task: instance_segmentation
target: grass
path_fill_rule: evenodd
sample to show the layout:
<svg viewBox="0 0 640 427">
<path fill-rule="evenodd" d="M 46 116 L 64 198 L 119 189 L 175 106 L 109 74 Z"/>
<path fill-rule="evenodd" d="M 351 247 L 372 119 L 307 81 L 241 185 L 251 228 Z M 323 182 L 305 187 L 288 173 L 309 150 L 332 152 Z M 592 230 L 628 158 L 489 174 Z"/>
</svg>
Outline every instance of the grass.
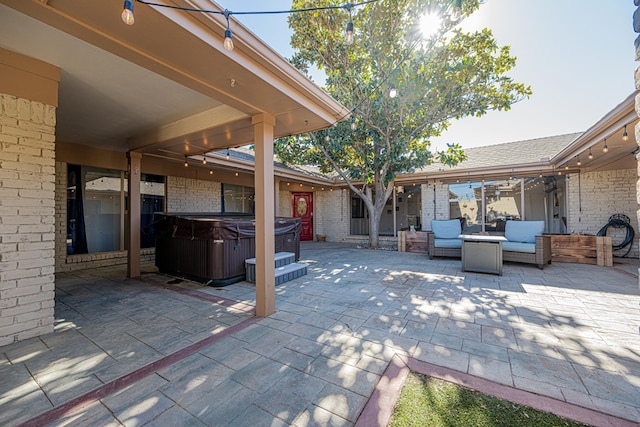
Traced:
<svg viewBox="0 0 640 427">
<path fill-rule="evenodd" d="M 551 414 L 484 394 L 441 380 L 432 378 L 419 374 L 411 373 L 407 379 L 393 413 L 389 426 L 394 427 L 420 426 L 429 427 L 510 427 L 516 426 L 547 427 L 574 427 L 586 425 Z"/>
</svg>

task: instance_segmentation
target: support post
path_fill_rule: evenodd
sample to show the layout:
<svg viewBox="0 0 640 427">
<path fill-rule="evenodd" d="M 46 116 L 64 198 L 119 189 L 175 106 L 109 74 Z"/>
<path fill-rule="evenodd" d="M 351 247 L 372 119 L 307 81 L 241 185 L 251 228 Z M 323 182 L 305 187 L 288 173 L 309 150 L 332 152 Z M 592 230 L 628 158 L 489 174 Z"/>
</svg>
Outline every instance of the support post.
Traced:
<svg viewBox="0 0 640 427">
<path fill-rule="evenodd" d="M 128 166 L 128 216 L 126 224 L 127 225 L 128 237 L 126 244 L 127 252 L 127 277 L 132 278 L 139 277 L 141 273 L 140 260 L 140 219 L 141 213 L 140 198 L 141 162 L 142 154 L 137 152 L 127 152 Z"/>
<path fill-rule="evenodd" d="M 275 122 L 275 117 L 267 114 L 259 114 L 253 117 L 255 157 L 255 171 L 254 178 L 255 184 L 256 268 L 256 315 L 263 317 L 269 316 L 275 312 L 275 247 L 274 224 L 275 220 L 274 209 L 275 205 L 274 198 L 273 138 Z"/>
</svg>

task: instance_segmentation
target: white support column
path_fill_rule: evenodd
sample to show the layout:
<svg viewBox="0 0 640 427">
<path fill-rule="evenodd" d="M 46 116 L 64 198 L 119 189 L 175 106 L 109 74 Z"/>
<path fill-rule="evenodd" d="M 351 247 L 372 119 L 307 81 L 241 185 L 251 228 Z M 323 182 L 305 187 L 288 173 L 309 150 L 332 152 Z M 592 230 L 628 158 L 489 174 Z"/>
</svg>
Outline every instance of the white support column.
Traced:
<svg viewBox="0 0 640 427">
<path fill-rule="evenodd" d="M 127 252 L 127 277 L 132 278 L 139 277 L 141 272 L 140 261 L 140 218 L 141 214 L 140 197 L 141 163 L 142 154 L 137 152 L 127 152 L 129 177 L 128 178 L 128 198 L 129 202 L 127 223 L 128 235 L 128 241 L 126 242 Z"/>
<path fill-rule="evenodd" d="M 275 205 L 274 198 L 273 137 L 275 122 L 275 117 L 267 114 L 260 114 L 253 117 L 252 121 L 254 128 L 255 170 L 254 179 L 255 183 L 256 239 L 256 315 L 263 317 L 269 316 L 275 312 L 275 264 L 274 255 L 275 250 L 274 225 L 275 220 L 274 209 Z"/>
</svg>

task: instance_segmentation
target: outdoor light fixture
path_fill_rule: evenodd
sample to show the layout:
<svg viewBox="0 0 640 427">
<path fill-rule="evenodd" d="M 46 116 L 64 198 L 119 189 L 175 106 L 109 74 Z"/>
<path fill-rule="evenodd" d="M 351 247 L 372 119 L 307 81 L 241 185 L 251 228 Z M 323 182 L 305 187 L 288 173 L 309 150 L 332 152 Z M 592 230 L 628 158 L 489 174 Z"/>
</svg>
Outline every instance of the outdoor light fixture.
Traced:
<svg viewBox="0 0 640 427">
<path fill-rule="evenodd" d="M 569 168 L 568 164 L 569 163 L 565 164 L 565 170 L 569 170 Z"/>
<path fill-rule="evenodd" d="M 395 98 L 397 95 L 397 90 L 395 84 L 392 83 L 390 87 L 389 94 L 389 95 L 391 98 Z"/>
<path fill-rule="evenodd" d="M 186 154 L 185 156 L 184 167 L 188 167 L 188 160 Z"/>
<path fill-rule="evenodd" d="M 330 136 L 328 132 L 325 137 L 325 141 L 328 142 L 330 141 Z"/>
<path fill-rule="evenodd" d="M 345 37 L 345 44 L 349 45 L 354 42 L 354 25 L 351 16 L 351 12 L 354 7 L 376 2 L 380 0 L 366 0 L 356 3 L 348 3 L 341 5 L 314 7 L 310 7 L 299 9 L 268 11 L 253 11 L 235 12 L 225 9 L 224 11 L 207 9 L 203 9 L 192 7 L 180 6 L 173 4 L 163 4 L 152 1 L 144 0 L 125 0 L 122 15 L 122 20 L 128 25 L 134 25 L 133 6 L 133 2 L 136 1 L 140 3 L 156 7 L 161 7 L 175 9 L 190 12 L 198 12 L 202 13 L 224 15 L 227 22 L 227 27 L 224 32 L 224 39 L 223 46 L 228 51 L 233 51 L 234 47 L 233 36 L 229 23 L 229 16 L 234 15 L 285 14 L 326 10 L 343 9 L 349 11 L 349 21 L 346 28 Z M 461 4 L 461 0 L 456 0 L 457 5 Z M 460 6 L 453 10 L 458 10 L 459 16 Z"/>
<path fill-rule="evenodd" d="M 352 21 L 351 22 L 351 18 L 347 25 L 345 35 L 345 39 L 344 41 L 346 45 L 350 45 L 353 44 L 354 40 L 354 25 Z"/>
<path fill-rule="evenodd" d="M 134 9 L 133 1 L 131 0 L 125 0 L 123 10 L 121 16 L 123 22 L 128 25 L 132 25 L 135 23 L 134 12 L 133 13 Z"/>
<path fill-rule="evenodd" d="M 454 7 L 453 12 L 450 18 L 453 22 L 458 21 L 461 17 L 461 6 L 462 0 L 456 0 L 454 3 Z"/>
<path fill-rule="evenodd" d="M 223 13 L 226 19 L 227 24 L 227 28 L 225 29 L 224 36 L 225 36 L 223 44 L 224 48 L 228 51 L 233 51 L 234 47 L 233 41 L 233 37 L 232 33 L 230 29 L 229 18 L 231 12 L 226 9 L 225 9 Z"/>
<path fill-rule="evenodd" d="M 608 148 L 606 141 L 606 137 L 604 140 L 604 144 L 602 150 L 605 153 L 607 153 L 609 149 Z"/>
<path fill-rule="evenodd" d="M 207 161 L 205 156 L 203 156 L 202 162 L 205 166 L 207 163 Z"/>
<path fill-rule="evenodd" d="M 579 156 L 576 156 L 577 162 L 576 161 L 577 166 L 581 166 L 582 162 L 580 160 Z"/>
<path fill-rule="evenodd" d="M 227 149 L 226 154 L 226 160 L 229 160 L 230 156 L 229 149 Z"/>
<path fill-rule="evenodd" d="M 627 126 L 625 123 L 624 128 L 622 138 L 623 141 L 627 141 L 629 138 L 626 128 Z"/>
<path fill-rule="evenodd" d="M 593 159 L 593 156 L 592 151 L 590 146 L 588 154 L 588 159 L 591 160 Z"/>
<path fill-rule="evenodd" d="M 356 118 L 354 117 L 353 116 L 351 122 L 350 127 L 352 131 L 355 131 L 357 128 Z"/>
</svg>

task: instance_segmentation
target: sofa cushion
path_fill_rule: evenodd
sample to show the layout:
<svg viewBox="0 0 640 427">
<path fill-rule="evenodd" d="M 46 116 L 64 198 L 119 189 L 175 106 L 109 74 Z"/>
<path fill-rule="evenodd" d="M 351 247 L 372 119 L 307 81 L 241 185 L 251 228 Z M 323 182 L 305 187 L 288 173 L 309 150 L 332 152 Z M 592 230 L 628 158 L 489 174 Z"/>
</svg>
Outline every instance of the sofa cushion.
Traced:
<svg viewBox="0 0 640 427">
<path fill-rule="evenodd" d="M 505 231 L 505 237 L 508 241 L 512 242 L 535 243 L 535 237 L 542 234 L 544 230 L 544 221 L 510 221 L 512 220 L 506 222 Z"/>
<path fill-rule="evenodd" d="M 510 252 L 531 253 L 535 253 L 536 251 L 535 243 L 531 243 L 515 242 L 507 241 L 502 243 L 502 248 L 503 252 L 507 251 Z"/>
<path fill-rule="evenodd" d="M 457 239 L 462 231 L 460 221 L 456 219 L 452 220 L 431 220 L 431 229 L 436 239 Z"/>
<path fill-rule="evenodd" d="M 438 238 L 434 239 L 434 247 L 439 248 L 461 248 L 461 244 L 462 242 L 461 240 L 457 238 L 449 239 L 436 239 Z"/>
</svg>

